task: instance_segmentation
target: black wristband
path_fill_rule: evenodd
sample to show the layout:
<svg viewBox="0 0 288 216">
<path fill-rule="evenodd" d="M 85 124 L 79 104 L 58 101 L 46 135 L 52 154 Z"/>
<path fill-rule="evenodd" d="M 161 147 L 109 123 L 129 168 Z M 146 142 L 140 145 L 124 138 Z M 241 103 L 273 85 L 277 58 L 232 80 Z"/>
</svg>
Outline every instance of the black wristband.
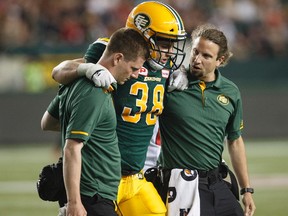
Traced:
<svg viewBox="0 0 288 216">
<path fill-rule="evenodd" d="M 248 192 L 252 194 L 254 193 L 254 189 L 252 188 L 242 188 L 240 191 L 241 196 L 242 195 Z"/>
</svg>

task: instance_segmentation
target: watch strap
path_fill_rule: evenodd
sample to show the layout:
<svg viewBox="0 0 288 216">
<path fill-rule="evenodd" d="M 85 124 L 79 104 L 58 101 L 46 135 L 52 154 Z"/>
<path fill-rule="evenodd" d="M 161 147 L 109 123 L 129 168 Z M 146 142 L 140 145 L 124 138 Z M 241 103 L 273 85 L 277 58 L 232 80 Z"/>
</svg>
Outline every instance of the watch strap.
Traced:
<svg viewBox="0 0 288 216">
<path fill-rule="evenodd" d="M 241 196 L 242 195 L 248 192 L 252 194 L 254 193 L 254 189 L 252 188 L 242 188 L 240 191 Z"/>
</svg>

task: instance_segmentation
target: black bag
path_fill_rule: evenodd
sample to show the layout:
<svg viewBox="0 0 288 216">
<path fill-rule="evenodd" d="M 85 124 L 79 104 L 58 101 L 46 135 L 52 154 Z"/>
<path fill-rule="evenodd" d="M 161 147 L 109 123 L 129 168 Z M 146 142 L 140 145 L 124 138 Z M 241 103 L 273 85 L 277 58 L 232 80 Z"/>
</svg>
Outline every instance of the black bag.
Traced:
<svg viewBox="0 0 288 216">
<path fill-rule="evenodd" d="M 171 170 L 165 169 L 164 169 L 160 166 L 156 167 L 148 168 L 144 174 L 144 178 L 145 177 L 147 181 L 152 183 L 156 189 L 161 198 L 165 205 L 166 202 L 168 187 L 170 177 L 171 173 Z"/>
<path fill-rule="evenodd" d="M 63 177 L 63 169 L 62 171 L 63 166 L 62 162 L 62 158 L 59 158 L 58 162 L 55 164 L 44 166 L 39 175 L 39 178 L 36 185 L 37 187 L 38 194 L 41 199 L 45 201 L 61 201 L 66 200 L 66 194 Z"/>
</svg>

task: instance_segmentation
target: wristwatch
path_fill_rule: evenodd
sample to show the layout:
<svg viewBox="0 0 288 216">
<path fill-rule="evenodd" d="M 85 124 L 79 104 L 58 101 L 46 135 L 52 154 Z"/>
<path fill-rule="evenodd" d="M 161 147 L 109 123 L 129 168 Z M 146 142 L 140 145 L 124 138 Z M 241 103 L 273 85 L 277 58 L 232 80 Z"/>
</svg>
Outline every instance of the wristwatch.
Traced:
<svg viewBox="0 0 288 216">
<path fill-rule="evenodd" d="M 242 188 L 240 191 L 241 196 L 242 195 L 248 192 L 252 194 L 254 193 L 254 188 Z"/>
</svg>

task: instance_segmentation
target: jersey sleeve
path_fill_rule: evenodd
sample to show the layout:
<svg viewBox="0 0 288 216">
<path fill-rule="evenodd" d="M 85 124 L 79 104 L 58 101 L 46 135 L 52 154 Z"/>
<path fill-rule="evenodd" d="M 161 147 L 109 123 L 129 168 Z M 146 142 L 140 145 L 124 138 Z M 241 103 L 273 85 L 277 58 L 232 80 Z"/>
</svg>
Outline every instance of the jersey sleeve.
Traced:
<svg viewBox="0 0 288 216">
<path fill-rule="evenodd" d="M 109 41 L 109 38 L 98 38 L 94 43 L 90 44 L 84 56 L 86 62 L 93 63 L 97 63 L 101 57 Z"/>
<path fill-rule="evenodd" d="M 243 119 L 243 114 L 242 101 L 239 91 L 237 95 L 238 96 L 236 101 L 234 102 L 235 106 L 235 108 L 234 112 L 229 121 L 228 126 L 228 132 L 227 136 L 228 140 L 234 140 L 240 137 L 242 133 L 242 129 L 244 128 Z"/>
<path fill-rule="evenodd" d="M 47 109 L 47 110 L 51 116 L 52 116 L 57 119 L 59 119 L 59 98 L 57 94 L 52 101 L 50 103 Z"/>
</svg>

